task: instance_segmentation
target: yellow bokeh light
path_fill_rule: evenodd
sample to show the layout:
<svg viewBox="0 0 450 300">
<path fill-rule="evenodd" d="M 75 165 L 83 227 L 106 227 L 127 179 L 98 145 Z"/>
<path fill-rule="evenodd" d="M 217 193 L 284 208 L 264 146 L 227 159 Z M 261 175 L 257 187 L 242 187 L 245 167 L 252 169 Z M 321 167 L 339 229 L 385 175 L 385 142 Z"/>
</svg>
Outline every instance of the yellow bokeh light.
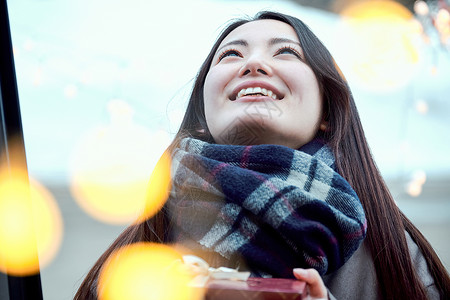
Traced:
<svg viewBox="0 0 450 300">
<path fill-rule="evenodd" d="M 0 174 L 0 271 L 16 276 L 24 276 L 39 273 L 39 268 L 48 264 L 55 255 L 60 245 L 62 234 L 62 218 L 55 202 L 50 193 L 33 179 L 29 185 L 26 172 L 15 170 L 9 172 L 5 167 Z"/>
<path fill-rule="evenodd" d="M 402 5 L 394 1 L 384 0 L 373 0 L 369 1 L 358 1 L 353 3 L 342 11 L 340 15 L 351 18 L 355 20 L 376 20 L 377 22 L 380 20 L 387 20 L 391 22 L 396 20 L 401 21 L 409 19 L 412 17 L 412 13 Z"/>
<path fill-rule="evenodd" d="M 443 8 L 441 8 L 438 12 L 436 16 L 435 22 L 435 26 L 441 35 L 446 36 L 450 35 L 450 15 L 449 11 Z"/>
<path fill-rule="evenodd" d="M 189 283 L 192 279 L 186 268 L 181 265 L 181 255 L 171 247 L 162 244 L 146 243 L 142 242 L 123 247 L 112 254 L 106 262 L 101 271 L 98 284 L 98 298 L 101 300 L 120 300 L 127 299 L 142 300 L 146 299 L 163 300 L 175 299 L 178 300 L 199 300 L 203 298 L 203 290 L 189 286 Z"/>
<path fill-rule="evenodd" d="M 57 203 L 52 194 L 43 186 L 38 182 L 32 178 L 30 178 L 30 193 L 32 201 L 32 206 L 34 218 L 40 266 L 43 268 L 49 264 L 56 255 L 61 245 L 63 232 L 63 220 Z"/>
<path fill-rule="evenodd" d="M 168 146 L 169 137 L 159 133 L 153 133 L 148 129 L 133 122 L 131 117 L 132 109 L 123 100 L 113 100 L 108 106 L 111 116 L 111 124 L 96 128 L 87 134 L 74 151 L 71 163 L 71 192 L 78 203 L 88 214 L 101 221 L 113 224 L 127 224 L 149 218 L 161 208 L 167 199 L 170 186 L 170 156 L 164 153 L 157 164 L 158 158 L 163 152 L 162 148 Z"/>
<path fill-rule="evenodd" d="M 160 210 L 167 200 L 169 196 L 171 185 L 171 175 L 170 171 L 171 167 L 171 160 L 170 156 L 168 152 L 164 152 L 160 159 L 156 165 L 150 177 L 149 183 L 148 183 L 146 199 L 144 208 L 136 221 L 140 222 L 151 217 Z"/>
<path fill-rule="evenodd" d="M 154 215 L 164 204 L 167 199 L 170 188 L 170 158 L 168 154 L 164 153 L 151 174 L 149 182 L 149 174 L 142 174 L 139 169 L 132 166 L 112 166 L 88 172 L 73 174 L 71 183 L 72 187 L 72 193 L 75 197 L 82 208 L 94 217 L 108 223 L 118 224 L 144 220 Z"/>
<path fill-rule="evenodd" d="M 420 38 L 412 13 L 402 5 L 393 1 L 382 0 L 378 1 L 361 1 L 353 3 L 341 12 L 342 18 L 342 42 L 346 44 L 347 53 L 356 81 L 367 88 L 379 90 L 389 90 L 401 87 L 408 83 L 414 74 L 419 60 L 419 49 L 417 45 Z"/>
</svg>

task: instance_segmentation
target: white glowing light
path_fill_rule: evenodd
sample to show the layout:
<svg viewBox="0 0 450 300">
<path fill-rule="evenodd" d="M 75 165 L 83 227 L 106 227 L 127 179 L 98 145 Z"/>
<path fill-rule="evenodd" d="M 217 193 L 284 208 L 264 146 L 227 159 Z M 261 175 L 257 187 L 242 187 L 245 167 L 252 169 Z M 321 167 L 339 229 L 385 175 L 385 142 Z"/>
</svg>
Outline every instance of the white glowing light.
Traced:
<svg viewBox="0 0 450 300">
<path fill-rule="evenodd" d="M 412 182 L 407 185 L 407 189 L 406 190 L 409 195 L 413 197 L 418 197 L 422 192 L 422 185 L 419 184 L 415 182 Z"/>
<path fill-rule="evenodd" d="M 423 185 L 426 181 L 427 176 L 426 175 L 425 171 L 421 170 L 417 170 L 413 173 L 412 178 L 412 180 L 417 183 L 421 185 Z"/>
<path fill-rule="evenodd" d="M 423 100 L 418 100 L 416 103 L 416 110 L 421 114 L 425 114 L 427 113 L 429 108 L 427 102 Z"/>
<path fill-rule="evenodd" d="M 416 1 L 414 4 L 414 11 L 419 15 L 424 16 L 428 14 L 429 12 L 429 8 L 425 1 Z"/>
<path fill-rule="evenodd" d="M 75 97 L 77 94 L 78 90 L 77 86 L 73 84 L 68 84 L 70 85 L 66 85 L 66 87 L 64 89 L 64 95 L 65 97 L 70 99 Z"/>
<path fill-rule="evenodd" d="M 411 175 L 411 179 L 408 183 L 406 187 L 406 193 L 413 197 L 417 197 L 422 193 L 423 189 L 423 185 L 425 184 L 427 177 L 425 171 L 421 170 L 417 170 Z"/>
<path fill-rule="evenodd" d="M 23 47 L 26 51 L 32 51 L 34 49 L 35 45 L 34 41 L 33 41 L 29 39 L 28 39 L 24 42 Z"/>
<path fill-rule="evenodd" d="M 32 82 L 33 86 L 37 87 L 41 85 L 42 84 L 43 76 L 42 68 L 40 67 L 38 67 L 35 72 L 33 77 Z"/>
</svg>

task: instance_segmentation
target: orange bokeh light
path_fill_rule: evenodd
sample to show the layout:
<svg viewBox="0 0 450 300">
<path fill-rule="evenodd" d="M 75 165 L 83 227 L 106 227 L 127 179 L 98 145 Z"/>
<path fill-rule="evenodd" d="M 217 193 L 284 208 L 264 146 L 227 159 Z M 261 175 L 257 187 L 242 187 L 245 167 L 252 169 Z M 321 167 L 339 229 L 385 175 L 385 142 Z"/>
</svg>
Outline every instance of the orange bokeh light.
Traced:
<svg viewBox="0 0 450 300">
<path fill-rule="evenodd" d="M 203 298 L 203 291 L 198 288 L 194 288 L 188 285 L 192 278 L 187 269 L 181 264 L 182 258 L 180 254 L 172 248 L 166 245 L 142 242 L 123 247 L 112 254 L 105 263 L 101 271 L 98 284 L 98 298 L 101 300 L 118 300 L 127 299 L 142 300 L 147 299 L 164 300 L 168 299 L 187 300 L 199 300 Z"/>
</svg>

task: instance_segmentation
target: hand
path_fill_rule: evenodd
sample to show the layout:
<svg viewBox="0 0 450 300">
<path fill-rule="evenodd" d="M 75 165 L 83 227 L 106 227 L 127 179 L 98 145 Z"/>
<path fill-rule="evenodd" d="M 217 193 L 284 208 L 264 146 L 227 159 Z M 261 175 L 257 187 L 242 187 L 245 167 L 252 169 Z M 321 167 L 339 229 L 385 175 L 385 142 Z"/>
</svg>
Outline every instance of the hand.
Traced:
<svg viewBox="0 0 450 300">
<path fill-rule="evenodd" d="M 328 299 L 328 293 L 324 283 L 321 277 L 318 272 L 314 269 L 305 269 L 297 268 L 293 270 L 294 276 L 298 279 L 306 282 L 308 291 L 309 289 L 309 294 L 306 299 L 313 300 L 324 300 Z"/>
</svg>

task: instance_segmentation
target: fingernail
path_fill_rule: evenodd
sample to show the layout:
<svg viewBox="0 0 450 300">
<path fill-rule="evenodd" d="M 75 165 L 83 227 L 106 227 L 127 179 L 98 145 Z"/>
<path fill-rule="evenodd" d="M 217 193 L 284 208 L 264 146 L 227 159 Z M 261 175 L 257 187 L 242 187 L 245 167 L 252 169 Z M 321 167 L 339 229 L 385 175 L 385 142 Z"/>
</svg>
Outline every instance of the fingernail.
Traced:
<svg viewBox="0 0 450 300">
<path fill-rule="evenodd" d="M 307 272 L 305 269 L 299 268 L 295 268 L 294 270 L 293 268 L 293 272 L 294 272 L 299 275 L 302 276 L 306 276 Z"/>
</svg>

